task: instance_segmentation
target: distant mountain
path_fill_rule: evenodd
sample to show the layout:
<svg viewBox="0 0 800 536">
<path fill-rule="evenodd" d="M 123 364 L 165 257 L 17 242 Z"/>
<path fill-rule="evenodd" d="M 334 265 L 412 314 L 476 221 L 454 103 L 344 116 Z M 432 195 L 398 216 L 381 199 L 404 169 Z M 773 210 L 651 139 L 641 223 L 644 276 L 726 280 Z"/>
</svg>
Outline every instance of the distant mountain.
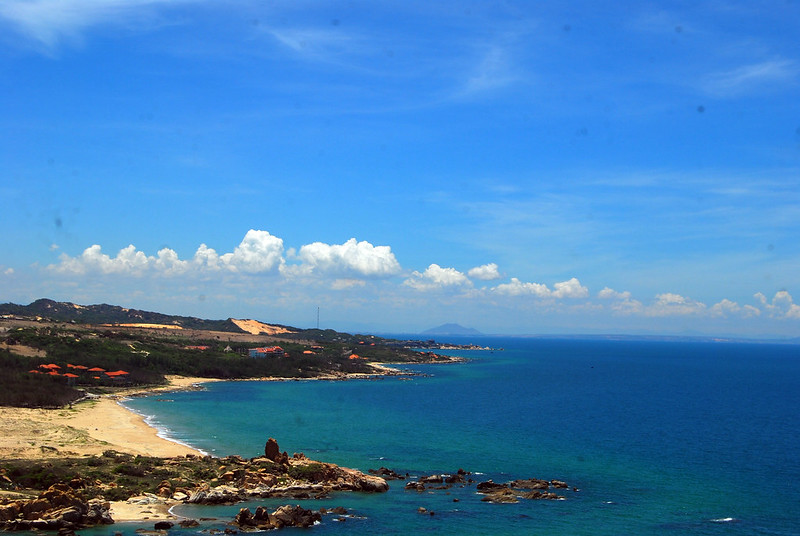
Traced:
<svg viewBox="0 0 800 536">
<path fill-rule="evenodd" d="M 422 332 L 421 335 L 433 335 L 437 336 L 446 335 L 482 335 L 482 333 L 472 328 L 468 328 L 454 323 L 447 323 L 442 325 Z"/>
</svg>

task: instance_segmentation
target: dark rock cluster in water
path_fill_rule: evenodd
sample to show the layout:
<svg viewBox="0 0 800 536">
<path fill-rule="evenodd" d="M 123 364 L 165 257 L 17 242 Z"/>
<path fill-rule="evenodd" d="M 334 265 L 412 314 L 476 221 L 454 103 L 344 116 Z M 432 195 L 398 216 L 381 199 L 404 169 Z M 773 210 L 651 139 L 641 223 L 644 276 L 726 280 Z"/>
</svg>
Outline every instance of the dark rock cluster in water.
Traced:
<svg viewBox="0 0 800 536">
<path fill-rule="evenodd" d="M 323 515 L 337 515 L 336 521 L 344 521 L 348 515 L 347 509 L 340 507 L 328 509 L 323 508 L 317 511 L 306 509 L 298 505 L 284 505 L 269 513 L 264 506 L 257 507 L 254 513 L 247 508 L 242 508 L 231 523 L 242 530 L 269 530 L 287 527 L 301 527 L 306 528 L 321 522 Z"/>
<path fill-rule="evenodd" d="M 565 482 L 558 480 L 546 480 L 534 478 L 510 481 L 505 483 L 496 483 L 491 480 L 476 483 L 476 491 L 484 496 L 481 501 L 496 503 L 517 503 L 519 499 L 538 500 L 565 500 L 566 497 L 550 490 L 551 487 L 557 489 L 569 489 L 569 485 Z M 474 484 L 474 479 L 467 477 L 472 473 L 460 469 L 454 474 L 437 474 L 419 477 L 417 480 L 406 482 L 405 489 L 419 492 L 449 489 L 455 485 L 466 486 Z M 380 475 L 387 479 L 392 475 L 398 475 L 394 471 L 384 468 L 369 471 Z M 578 491 L 577 487 L 573 489 L 574 493 Z"/>
</svg>

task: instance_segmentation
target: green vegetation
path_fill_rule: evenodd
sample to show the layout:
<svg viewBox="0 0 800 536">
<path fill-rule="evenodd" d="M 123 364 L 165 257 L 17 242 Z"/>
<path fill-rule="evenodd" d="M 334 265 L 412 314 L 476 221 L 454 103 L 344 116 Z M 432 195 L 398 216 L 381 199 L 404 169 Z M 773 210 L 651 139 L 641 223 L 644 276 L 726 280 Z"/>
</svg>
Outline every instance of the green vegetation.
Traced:
<svg viewBox="0 0 800 536">
<path fill-rule="evenodd" d="M 304 335 L 319 336 L 300 339 L 299 335 L 277 339 L 265 344 L 263 337 L 247 341 L 247 336 L 238 335 L 236 342 L 224 340 L 210 332 L 194 332 L 192 338 L 182 332 L 134 329 L 27 321 L 22 328 L 12 326 L 0 335 L 0 343 L 5 343 L 8 349 L 0 349 L 0 405 L 24 407 L 60 407 L 78 399 L 86 392 L 105 393 L 120 387 L 159 385 L 166 383 L 165 374 L 225 379 L 240 379 L 265 377 L 310 378 L 328 374 L 372 373 L 369 362 L 419 362 L 430 357 L 406 349 L 388 346 L 385 340 L 373 336 L 351 335 L 325 330 L 308 330 Z M 251 359 L 248 348 L 277 344 L 283 348 L 285 355 Z M 88 370 L 94 368 L 126 372 L 116 377 Z M 30 357 L 31 353 L 47 357 Z M 52 370 L 60 375 L 46 374 Z"/>
<path fill-rule="evenodd" d="M 61 407 L 82 397 L 83 393 L 70 386 L 66 385 L 64 378 L 55 377 L 42 374 L 32 374 L 28 372 L 31 365 L 30 359 L 11 354 L 8 350 L 0 349 L 0 394 L 0 405 L 22 407 Z"/>
<path fill-rule="evenodd" d="M 324 475 L 324 465 L 317 463 L 310 463 L 312 464 L 305 465 L 291 466 L 288 471 L 288 475 L 292 478 L 296 480 L 310 481 L 313 482 L 323 479 Z"/>
<path fill-rule="evenodd" d="M 165 481 L 169 482 L 171 487 L 193 488 L 199 481 L 211 481 L 212 485 L 218 484 L 217 478 L 225 460 L 208 457 L 190 457 L 166 459 L 125 454 L 107 450 L 102 456 L 75 458 L 56 458 L 45 461 L 7 460 L 0 462 L 0 475 L 5 476 L 0 480 L 4 489 L 11 490 L 16 488 L 36 490 L 43 490 L 59 482 L 80 482 L 85 498 L 103 496 L 109 500 L 125 500 L 131 496 L 147 493 L 156 493 Z"/>
<path fill-rule="evenodd" d="M 159 313 L 126 308 L 105 304 L 86 306 L 76 306 L 71 303 L 58 302 L 47 299 L 39 299 L 26 306 L 10 303 L 0 304 L 0 314 L 14 315 L 29 317 L 40 317 L 61 322 L 77 322 L 87 324 L 143 323 L 174 325 L 179 325 L 187 329 L 209 330 L 242 333 L 241 329 L 230 320 L 206 320 L 193 317 L 176 316 Z"/>
</svg>

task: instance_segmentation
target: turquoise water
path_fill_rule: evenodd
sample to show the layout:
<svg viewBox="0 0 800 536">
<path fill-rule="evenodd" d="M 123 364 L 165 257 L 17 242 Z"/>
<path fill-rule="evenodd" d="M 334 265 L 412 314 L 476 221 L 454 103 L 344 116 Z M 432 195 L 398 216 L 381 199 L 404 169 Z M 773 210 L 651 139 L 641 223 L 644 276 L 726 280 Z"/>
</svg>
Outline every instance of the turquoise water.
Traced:
<svg viewBox="0 0 800 536">
<path fill-rule="evenodd" d="M 521 339 L 473 340 L 505 350 L 453 352 L 470 358 L 469 363 L 407 367 L 421 376 L 358 381 L 226 382 L 208 384 L 206 391 L 177 393 L 130 400 L 127 405 L 145 415 L 175 438 L 218 456 L 237 454 L 249 457 L 261 454 L 267 437 L 275 437 L 283 450 L 364 470 L 383 466 L 412 475 L 453 472 L 460 468 L 479 474 L 474 479 L 557 478 L 581 489 L 559 502 L 522 501 L 513 505 L 484 504 L 471 487 L 424 493 L 403 490 L 403 481 L 390 482 L 391 491 L 380 495 L 341 494 L 322 501 L 305 501 L 308 508 L 343 506 L 357 516 L 340 523 L 328 518 L 312 531 L 319 534 L 401 534 L 435 532 L 441 534 L 760 534 L 783 535 L 800 533 L 800 347 L 789 345 Z M 230 507 L 180 507 L 178 512 L 193 517 L 220 517 L 200 529 L 220 528 L 242 505 Z M 140 525 L 119 524 L 85 533 L 131 532 Z M 437 513 L 433 516 L 416 513 L 420 505 Z M 252 504 L 279 505 L 286 499 Z"/>
</svg>

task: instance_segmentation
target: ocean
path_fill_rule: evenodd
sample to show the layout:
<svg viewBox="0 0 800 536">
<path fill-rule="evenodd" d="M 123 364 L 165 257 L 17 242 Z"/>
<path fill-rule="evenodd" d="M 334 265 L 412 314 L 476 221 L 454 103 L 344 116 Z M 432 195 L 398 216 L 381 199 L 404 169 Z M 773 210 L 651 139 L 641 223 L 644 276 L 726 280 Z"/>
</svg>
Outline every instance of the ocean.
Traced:
<svg viewBox="0 0 800 536">
<path fill-rule="evenodd" d="M 516 504 L 483 503 L 474 486 L 420 492 L 404 490 L 404 481 L 391 481 L 387 494 L 337 494 L 322 500 L 262 500 L 242 505 L 215 507 L 179 506 L 175 512 L 191 517 L 216 517 L 196 529 L 173 529 L 181 534 L 219 529 L 243 506 L 299 503 L 308 508 L 343 506 L 352 515 L 343 522 L 326 516 L 313 534 L 440 534 L 645 535 L 800 535 L 800 345 L 516 338 L 456 339 L 452 342 L 474 342 L 496 350 L 447 352 L 468 358 L 464 363 L 401 367 L 416 375 L 349 381 L 211 382 L 204 391 L 181 392 L 131 399 L 125 403 L 170 437 L 220 457 L 236 453 L 249 458 L 262 454 L 265 441 L 274 436 L 282 449 L 365 471 L 383 466 L 413 476 L 468 470 L 475 481 L 538 478 L 564 480 L 570 485 L 563 501 L 521 501 Z M 119 524 L 80 532 L 84 534 L 133 534 L 142 524 Z"/>
</svg>

